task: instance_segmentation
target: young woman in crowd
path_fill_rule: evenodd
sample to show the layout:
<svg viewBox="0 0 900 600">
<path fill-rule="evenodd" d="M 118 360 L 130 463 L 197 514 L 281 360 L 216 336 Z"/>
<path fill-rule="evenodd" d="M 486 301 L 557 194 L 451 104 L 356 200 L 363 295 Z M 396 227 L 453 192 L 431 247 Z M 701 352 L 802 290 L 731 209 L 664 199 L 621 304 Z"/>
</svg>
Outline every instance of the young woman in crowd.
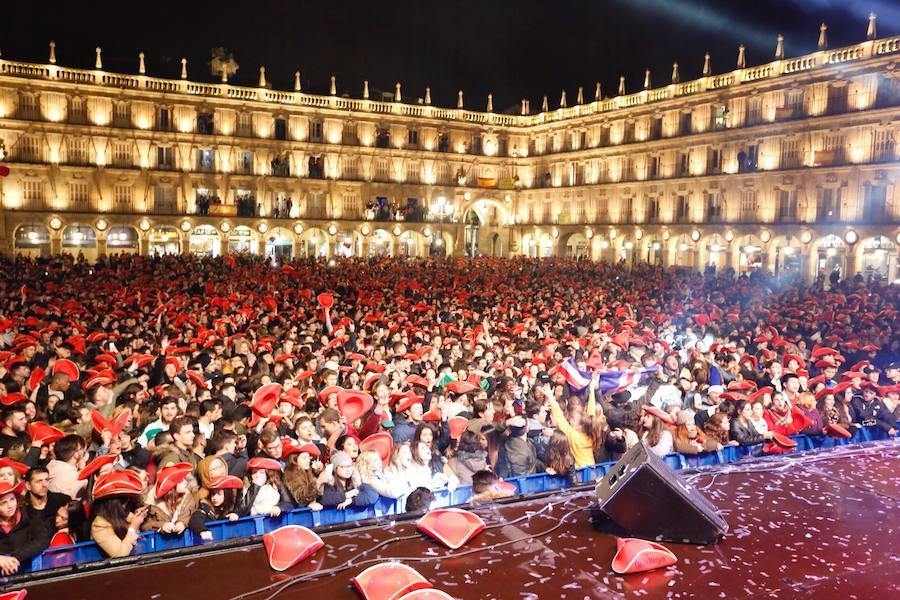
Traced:
<svg viewBox="0 0 900 600">
<path fill-rule="evenodd" d="M 235 509 L 237 501 L 237 495 L 243 490 L 243 482 L 237 477 L 226 475 L 221 475 L 204 484 L 204 488 L 207 492 L 206 497 L 199 502 L 199 507 L 190 515 L 189 526 L 191 531 L 205 541 L 213 540 L 213 535 L 206 526 L 206 522 L 223 520 L 236 521 L 239 517 Z"/>
<path fill-rule="evenodd" d="M 332 455 L 330 463 L 325 469 L 320 477 L 321 503 L 324 508 L 336 508 L 341 511 L 351 505 L 364 507 L 374 505 L 379 496 L 372 487 L 361 482 L 359 474 L 349 456 L 340 450 Z"/>
<path fill-rule="evenodd" d="M 707 447 L 713 450 L 721 450 L 726 446 L 735 446 L 740 444 L 736 440 L 732 440 L 730 436 L 731 424 L 732 419 L 725 412 L 716 412 L 708 419 L 704 425 L 703 430 L 707 440 Z"/>
<path fill-rule="evenodd" d="M 691 411 L 683 410 L 678 412 L 676 419 L 676 426 L 674 436 L 674 447 L 675 451 L 682 454 L 695 455 L 701 452 L 715 451 L 717 448 L 717 440 L 708 436 L 696 426 L 694 415 Z"/>
<path fill-rule="evenodd" d="M 652 452 L 661 457 L 674 451 L 674 440 L 668 424 L 664 418 L 664 413 L 657 409 L 654 411 L 644 410 L 640 422 L 641 427 L 640 436 L 645 442 Z"/>
<path fill-rule="evenodd" d="M 247 469 L 249 480 L 244 496 L 238 511 L 239 515 L 262 515 L 276 517 L 294 507 L 292 498 L 282 482 L 282 468 L 279 462 L 271 458 L 255 457 L 248 462 Z"/>
<path fill-rule="evenodd" d="M 296 505 L 300 507 L 307 507 L 314 511 L 322 510 L 322 505 L 318 502 L 319 494 L 318 477 L 324 468 L 320 458 L 321 454 L 318 447 L 311 443 L 306 443 L 287 456 L 287 465 L 284 472 L 284 485 L 290 493 Z"/>
<path fill-rule="evenodd" d="M 739 400 L 736 404 L 736 416 L 731 422 L 731 429 L 730 436 L 733 441 L 742 446 L 750 446 L 760 444 L 772 438 L 772 434 L 768 430 L 764 419 L 761 419 L 761 424 L 766 426 L 765 431 L 761 434 L 754 423 L 754 406 L 762 407 L 762 399 L 755 404 L 745 400 Z"/>
<path fill-rule="evenodd" d="M 472 476 L 476 472 L 487 469 L 487 453 L 482 443 L 483 437 L 467 429 L 462 434 L 457 445 L 456 449 L 448 460 L 448 465 L 459 481 L 461 485 L 470 485 Z M 564 435 L 561 435 L 566 442 L 566 450 L 568 453 L 568 443 Z"/>
<path fill-rule="evenodd" d="M 547 446 L 545 455 L 546 461 L 546 472 L 551 475 L 568 476 L 575 471 L 575 462 L 571 452 L 568 437 L 561 431 L 555 431 Z"/>
<path fill-rule="evenodd" d="M 90 527 L 91 538 L 107 556 L 113 558 L 127 556 L 131 553 L 139 537 L 144 522 L 151 507 L 143 505 L 141 499 L 144 489 L 144 483 L 133 471 L 119 470 L 110 472 L 98 478 L 94 485 L 92 496 L 94 501 L 91 510 L 92 519 Z"/>
<path fill-rule="evenodd" d="M 162 469 L 158 474 L 155 489 L 155 502 L 150 505 L 147 517 L 143 524 L 143 530 L 151 530 L 166 534 L 181 534 L 188 526 L 191 516 L 197 506 L 195 480 L 191 474 L 192 470 L 191 466 L 185 462 Z"/>
</svg>

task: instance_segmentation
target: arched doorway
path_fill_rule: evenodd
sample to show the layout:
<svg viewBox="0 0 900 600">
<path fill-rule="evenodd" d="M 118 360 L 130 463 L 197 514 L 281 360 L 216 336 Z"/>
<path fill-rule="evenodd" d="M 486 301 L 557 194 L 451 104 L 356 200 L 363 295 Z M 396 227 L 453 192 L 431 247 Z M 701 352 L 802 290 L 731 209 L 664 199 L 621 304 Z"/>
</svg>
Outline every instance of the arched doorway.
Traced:
<svg viewBox="0 0 900 600">
<path fill-rule="evenodd" d="M 398 256 L 412 258 L 425 256 L 429 243 L 425 236 L 417 231 L 411 230 L 406 230 L 398 237 Z"/>
<path fill-rule="evenodd" d="M 62 238 L 62 248 L 64 253 L 69 253 L 75 256 L 82 255 L 87 262 L 94 262 L 97 257 L 97 239 L 93 228 L 88 225 L 76 224 L 68 225 L 63 231 Z"/>
<path fill-rule="evenodd" d="M 860 265 L 861 271 L 866 280 L 885 281 L 895 281 L 897 272 L 897 250 L 895 244 L 888 238 L 884 236 L 876 236 L 864 240 L 860 245 L 861 258 Z"/>
<path fill-rule="evenodd" d="M 813 255 L 816 261 L 816 272 L 819 277 L 823 277 L 826 282 L 838 281 L 847 277 L 847 247 L 841 238 L 834 234 L 823 237 L 816 245 L 816 249 Z"/>
<path fill-rule="evenodd" d="M 349 230 L 339 230 L 335 236 L 335 243 L 334 252 L 336 256 L 343 257 L 359 256 L 362 255 L 363 247 L 361 235 L 356 232 Z"/>
<path fill-rule="evenodd" d="M 452 236 L 448 233 L 438 231 L 434 231 L 429 241 L 430 256 L 444 258 L 451 254 L 452 250 Z"/>
<path fill-rule="evenodd" d="M 372 257 L 389 257 L 393 255 L 392 240 L 390 233 L 382 229 L 375 229 L 368 238 L 368 247 L 367 256 Z"/>
<path fill-rule="evenodd" d="M 776 237 L 772 243 L 775 255 L 774 260 L 774 273 L 776 277 L 786 277 L 790 278 L 802 274 L 803 267 L 802 265 L 803 245 L 800 239 L 791 235 Z"/>
<path fill-rule="evenodd" d="M 586 258 L 590 258 L 590 240 L 582 233 L 576 232 L 569 236 L 565 248 L 565 256 L 568 257 L 577 259 Z"/>
<path fill-rule="evenodd" d="M 665 243 L 663 240 L 656 239 L 646 241 L 647 247 L 647 262 L 651 264 L 658 265 L 664 264 L 664 255 Z"/>
<path fill-rule="evenodd" d="M 684 234 L 670 238 L 670 255 L 673 257 L 672 264 L 678 266 L 695 268 L 697 264 L 697 245 L 688 234 Z"/>
<path fill-rule="evenodd" d="M 111 227 L 107 235 L 107 254 L 122 253 L 136 253 L 140 251 L 139 237 L 137 232 L 133 227 L 122 225 Z"/>
<path fill-rule="evenodd" d="M 293 250 L 294 238 L 291 232 L 281 227 L 276 227 L 265 234 L 265 255 L 274 259 L 283 261 L 290 260 L 293 254 Z"/>
<path fill-rule="evenodd" d="M 754 271 L 763 268 L 763 250 L 765 246 L 759 237 L 752 235 L 746 235 L 738 243 L 739 260 L 738 261 L 738 272 L 742 274 Z"/>
<path fill-rule="evenodd" d="M 148 236 L 149 245 L 148 249 L 151 256 L 153 255 L 180 254 L 180 240 L 178 232 L 174 227 L 164 226 L 157 226 L 150 230 Z"/>
<path fill-rule="evenodd" d="M 247 253 L 255 255 L 259 253 L 259 243 L 257 234 L 250 228 L 246 226 L 238 226 L 233 229 L 228 237 L 228 254 L 234 254 Z"/>
<path fill-rule="evenodd" d="M 15 252 L 32 257 L 44 257 L 50 255 L 51 247 L 50 231 L 45 226 L 38 224 L 25 224 L 16 228 L 14 235 L 14 246 Z"/>
<path fill-rule="evenodd" d="M 494 232 L 491 236 L 491 255 L 495 257 L 503 257 L 504 254 L 503 249 L 503 245 L 501 237 L 498 232 Z"/>
<path fill-rule="evenodd" d="M 311 257 L 315 258 L 328 256 L 329 246 L 329 235 L 320 229 L 314 227 L 304 231 L 300 237 L 300 254 L 304 257 Z"/>
<path fill-rule="evenodd" d="M 728 243 L 718 234 L 713 234 L 702 241 L 706 251 L 706 263 L 703 268 L 711 268 L 720 273 L 729 267 L 728 254 Z"/>
<path fill-rule="evenodd" d="M 192 230 L 189 237 L 189 252 L 201 257 L 216 257 L 220 255 L 221 245 L 218 231 L 212 225 L 199 225 Z"/>
<path fill-rule="evenodd" d="M 465 245 L 465 252 L 468 257 L 477 257 L 480 253 L 478 246 L 479 242 L 479 230 L 482 224 L 482 219 L 474 209 L 470 209 L 466 212 L 464 221 Z"/>
<path fill-rule="evenodd" d="M 531 234 L 525 234 L 522 239 L 522 254 L 527 257 L 532 258 L 538 258 L 538 244 L 535 236 Z"/>
</svg>

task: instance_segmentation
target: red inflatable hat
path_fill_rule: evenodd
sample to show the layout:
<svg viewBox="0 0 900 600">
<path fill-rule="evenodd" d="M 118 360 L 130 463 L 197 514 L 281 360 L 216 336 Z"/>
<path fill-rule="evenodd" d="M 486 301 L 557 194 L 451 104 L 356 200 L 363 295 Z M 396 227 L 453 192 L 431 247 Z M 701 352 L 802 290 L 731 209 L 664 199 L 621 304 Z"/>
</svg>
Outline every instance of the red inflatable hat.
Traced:
<svg viewBox="0 0 900 600">
<path fill-rule="evenodd" d="M 385 562 L 368 568 L 351 580 L 365 600 L 397 600 L 414 591 L 433 587 L 421 574 L 405 564 L 393 562 Z"/>
<path fill-rule="evenodd" d="M 172 490 L 192 472 L 193 466 L 188 463 L 176 463 L 162 469 L 158 474 L 156 484 L 156 498 L 160 499 Z"/>
<path fill-rule="evenodd" d="M 424 589 L 416 590 L 403 596 L 400 600 L 454 600 L 454 598 L 448 594 L 440 590 L 435 589 Z"/>
<path fill-rule="evenodd" d="M 381 459 L 383 465 L 385 466 L 389 463 L 391 454 L 393 447 L 393 440 L 391 434 L 382 432 L 371 435 L 362 440 L 359 444 L 359 451 L 375 451 Z"/>
<path fill-rule="evenodd" d="M 79 368 L 73 361 L 66 359 L 58 359 L 54 364 L 52 370 L 52 374 L 63 373 L 67 375 L 72 382 L 78 381 L 79 377 Z"/>
<path fill-rule="evenodd" d="M 24 491 L 25 485 L 25 481 L 20 481 L 14 484 L 14 483 L 7 481 L 5 482 L 0 482 L 0 497 L 7 494 L 12 493 L 16 495 L 20 495 Z"/>
<path fill-rule="evenodd" d="M 348 424 L 352 424 L 358 419 L 374 407 L 374 398 L 368 393 L 356 390 L 342 390 L 338 392 L 337 399 L 338 409 L 341 415 L 345 417 Z"/>
<path fill-rule="evenodd" d="M 0 600 L 24 600 L 27 595 L 27 590 L 21 590 L 13 591 L 0 594 Z M 8 168 L 0 166 L 0 176 L 5 176 L 8 172 Z M 6 169 L 5 175 L 2 170 Z"/>
<path fill-rule="evenodd" d="M 112 423 L 98 411 L 92 408 L 91 415 L 91 420 L 94 427 L 98 432 L 109 431 L 115 436 L 120 434 L 131 415 L 130 409 L 127 409 L 120 413 Z"/>
<path fill-rule="evenodd" d="M 641 410 L 646 413 L 658 418 L 668 425 L 674 425 L 675 422 L 672 416 L 665 412 L 657 408 L 650 405 L 642 405 Z"/>
<path fill-rule="evenodd" d="M 271 568 L 277 571 L 284 571 L 302 561 L 324 547 L 324 543 L 316 533 L 304 527 L 296 525 L 289 525 L 263 535 L 263 539 Z"/>
<path fill-rule="evenodd" d="M 22 477 L 27 473 L 30 467 L 20 462 L 11 459 L 7 457 L 2 457 L 4 458 L 0 458 L 0 468 L 7 467 L 11 468 L 15 471 Z"/>
<path fill-rule="evenodd" d="M 283 466 L 276 460 L 271 458 L 255 457 L 249 461 L 247 467 L 248 470 L 256 470 L 260 469 L 281 471 Z"/>
<path fill-rule="evenodd" d="M 276 406 L 282 393 L 282 388 L 281 384 L 275 383 L 271 383 L 262 386 L 254 392 L 251 402 L 252 416 L 251 423 L 251 427 L 255 427 L 261 418 L 265 417 L 269 417 Z"/>
<path fill-rule="evenodd" d="M 44 422 L 33 422 L 28 425 L 28 434 L 31 439 L 42 442 L 44 444 L 49 444 L 54 443 L 65 437 L 65 433 L 54 427 Z"/>
<path fill-rule="evenodd" d="M 34 391 L 40 384 L 43 380 L 46 374 L 44 369 L 40 367 L 36 367 L 32 372 L 28 380 L 28 390 Z"/>
<path fill-rule="evenodd" d="M 243 489 L 243 481 L 238 477 L 230 475 L 225 475 L 216 478 L 209 482 L 207 488 L 210 490 L 236 489 L 235 490 Z"/>
<path fill-rule="evenodd" d="M 333 306 L 334 300 L 333 295 L 326 293 L 321 294 L 317 295 L 317 302 L 322 308 L 329 309 Z"/>
<path fill-rule="evenodd" d="M 677 557 L 666 547 L 654 542 L 633 538 L 618 538 L 617 543 L 617 551 L 612 561 L 612 570 L 619 575 L 649 571 L 673 565 L 677 562 Z"/>
<path fill-rule="evenodd" d="M 95 500 L 100 498 L 117 495 L 139 495 L 143 493 L 144 486 L 143 482 L 135 472 L 128 470 L 113 470 L 97 478 L 93 490 L 93 496 Z"/>
<path fill-rule="evenodd" d="M 774 442 L 767 442 L 763 447 L 762 451 L 767 454 L 774 453 L 784 453 L 789 451 L 790 449 L 780 445 Z"/>
<path fill-rule="evenodd" d="M 452 549 L 457 549 L 482 532 L 486 526 L 482 519 L 477 515 L 469 511 L 455 508 L 449 508 L 429 511 L 417 524 L 418 529 L 434 539 Z"/>
<path fill-rule="evenodd" d="M 463 417 L 458 416 L 448 419 L 449 434 L 452 439 L 458 440 L 465 431 L 467 429 L 469 421 Z"/>
<path fill-rule="evenodd" d="M 442 410 L 438 407 L 433 407 L 427 412 L 422 415 L 422 420 L 428 422 L 440 422 L 442 419 Z"/>
<path fill-rule="evenodd" d="M 774 388 L 770 386 L 765 386 L 757 390 L 749 395 L 748 400 L 751 403 L 758 399 L 762 399 L 767 394 L 771 396 L 774 392 Z"/>
<path fill-rule="evenodd" d="M 473 392 L 479 389 L 474 385 L 466 381 L 459 382 L 457 381 L 446 383 L 444 387 L 447 391 L 457 394 L 464 394 L 468 393 Z"/>
<path fill-rule="evenodd" d="M 797 442 L 789 437 L 777 432 L 773 432 L 773 437 L 772 441 L 778 445 L 784 448 L 796 448 Z"/>
<path fill-rule="evenodd" d="M 329 396 L 333 394 L 338 394 L 345 388 L 335 385 L 331 386 L 328 386 L 322 389 L 319 393 L 319 398 L 320 402 L 324 407 L 326 404 Z"/>
<path fill-rule="evenodd" d="M 69 546 L 75 544 L 75 540 L 74 540 L 69 533 L 62 531 L 57 531 L 52 537 L 48 546 L 50 548 L 60 547 L 65 546 Z"/>
<path fill-rule="evenodd" d="M 202 375 L 199 371 L 191 370 L 186 370 L 185 374 L 198 388 L 206 390 L 208 387 Z"/>
<path fill-rule="evenodd" d="M 413 374 L 407 376 L 404 381 L 407 385 L 416 386 L 427 388 L 429 384 L 428 383 L 427 379 L 419 375 Z"/>
<path fill-rule="evenodd" d="M 20 392 L 13 392 L 5 395 L 0 399 L 0 404 L 7 406 L 11 406 L 28 400 L 28 397 L 24 394 Z"/>
<path fill-rule="evenodd" d="M 831 437 L 848 439 L 852 438 L 852 434 L 848 430 L 841 426 L 837 424 L 832 424 L 824 427 L 824 432 L 827 436 Z"/>
<path fill-rule="evenodd" d="M 395 409 L 398 414 L 404 412 L 410 408 L 415 404 L 421 404 L 425 398 L 421 396 L 417 396 L 412 392 L 408 392 L 403 399 L 399 401 L 395 407 Z"/>
<path fill-rule="evenodd" d="M 78 473 L 77 480 L 85 480 L 105 466 L 113 464 L 119 456 L 115 454 L 104 454 L 93 459 Z"/>
</svg>

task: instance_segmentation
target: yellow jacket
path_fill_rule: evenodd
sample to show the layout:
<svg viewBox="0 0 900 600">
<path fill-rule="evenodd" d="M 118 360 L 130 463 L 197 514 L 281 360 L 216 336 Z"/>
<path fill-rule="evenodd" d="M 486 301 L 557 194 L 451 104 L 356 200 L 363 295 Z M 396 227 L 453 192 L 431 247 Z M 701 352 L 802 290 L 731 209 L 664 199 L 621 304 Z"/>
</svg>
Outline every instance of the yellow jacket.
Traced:
<svg viewBox="0 0 900 600">
<path fill-rule="evenodd" d="M 574 459 L 576 467 L 582 467 L 594 464 L 593 441 L 590 436 L 579 430 L 573 428 L 566 418 L 556 399 L 552 398 L 550 402 L 551 414 L 556 425 L 567 437 L 570 449 Z M 587 405 L 584 410 L 583 418 L 595 412 L 595 402 L 594 393 L 591 389 Z"/>
</svg>

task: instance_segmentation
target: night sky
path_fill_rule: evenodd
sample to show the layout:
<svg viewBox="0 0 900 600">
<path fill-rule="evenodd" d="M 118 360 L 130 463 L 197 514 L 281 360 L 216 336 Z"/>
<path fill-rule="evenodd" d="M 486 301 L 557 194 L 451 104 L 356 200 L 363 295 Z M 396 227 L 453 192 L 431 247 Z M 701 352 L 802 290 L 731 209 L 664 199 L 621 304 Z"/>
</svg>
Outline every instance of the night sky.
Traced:
<svg viewBox="0 0 900 600">
<path fill-rule="evenodd" d="M 530 97 L 533 112 L 538 109 L 545 93 L 555 108 L 564 87 L 572 105 L 578 86 L 584 86 L 586 100 L 592 100 L 595 80 L 602 83 L 604 95 L 615 95 L 619 74 L 625 74 L 628 92 L 640 90 L 645 68 L 651 68 L 654 87 L 668 84 L 673 61 L 679 62 L 682 81 L 699 76 L 705 50 L 711 52 L 713 72 L 720 73 L 734 68 L 739 43 L 746 44 L 748 65 L 771 61 L 778 32 L 784 34 L 787 57 L 816 50 L 819 22 L 826 21 L 831 48 L 864 41 L 869 10 L 877 13 L 879 38 L 900 31 L 900 4 L 889 0 L 749 0 L 743 2 L 703 0 L 431 0 L 382 2 L 255 0 L 240 2 L 72 2 L 60 3 L 31 0 L 8 1 L 0 17 L 0 51 L 5 59 L 47 62 L 49 40 L 56 40 L 58 64 L 93 68 L 95 46 L 102 46 L 105 70 L 137 72 L 137 52 L 145 51 L 148 75 L 179 77 L 181 56 L 187 57 L 190 80 L 216 81 L 209 71 L 210 48 L 225 46 L 241 67 L 231 83 L 256 85 L 259 65 L 265 65 L 269 81 L 277 88 L 291 90 L 294 70 L 301 69 L 304 91 L 327 93 L 331 74 L 337 75 L 338 93 L 361 97 L 363 80 L 368 78 L 371 90 L 393 91 L 396 81 L 403 83 L 403 101 L 415 101 L 430 84 L 434 105 L 455 106 L 457 89 L 464 89 L 467 108 L 484 110 L 487 93 L 493 92 L 495 110 L 517 109 L 520 98 Z"/>
</svg>

